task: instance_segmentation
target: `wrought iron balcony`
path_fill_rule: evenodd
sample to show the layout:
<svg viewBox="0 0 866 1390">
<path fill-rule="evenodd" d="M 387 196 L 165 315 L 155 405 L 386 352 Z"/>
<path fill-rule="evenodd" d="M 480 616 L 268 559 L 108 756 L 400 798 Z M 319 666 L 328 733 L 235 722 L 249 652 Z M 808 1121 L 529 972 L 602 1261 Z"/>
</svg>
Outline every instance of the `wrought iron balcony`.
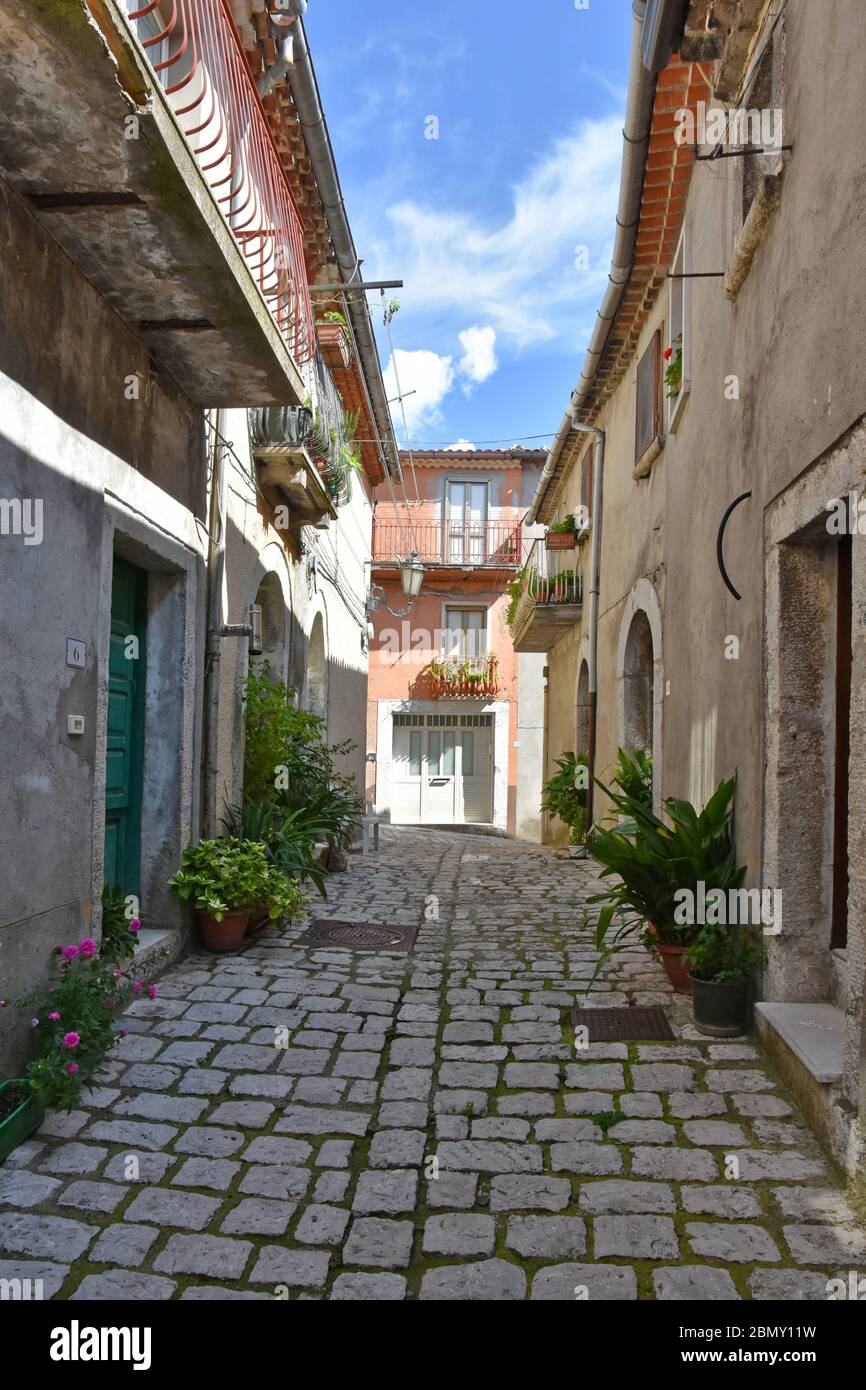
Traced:
<svg viewBox="0 0 866 1390">
<path fill-rule="evenodd" d="M 500 687 L 497 656 L 491 654 L 476 656 L 459 656 L 433 660 L 428 668 L 433 698 L 461 699 L 470 698 L 492 699 L 496 696 Z"/>
<path fill-rule="evenodd" d="M 463 568 L 519 568 L 521 563 L 522 526 L 511 521 L 463 522 L 412 519 L 411 527 L 404 515 L 397 519 L 374 519 L 372 555 L 374 564 L 395 565 L 406 554 L 408 540 L 424 565 Z"/>
<path fill-rule="evenodd" d="M 305 270 L 302 227 L 268 123 L 226 0 L 125 0 L 128 21 L 156 76 L 213 195 L 246 258 L 250 270 L 296 363 L 306 362 L 315 351 L 316 335 Z"/>
<path fill-rule="evenodd" d="M 543 541 L 537 540 L 532 544 L 525 564 L 517 581 L 522 586 L 508 620 L 517 652 L 544 652 L 551 649 L 567 629 L 574 627 L 580 620 L 583 603 L 583 583 L 579 552 L 572 550 L 547 550 Z"/>
</svg>

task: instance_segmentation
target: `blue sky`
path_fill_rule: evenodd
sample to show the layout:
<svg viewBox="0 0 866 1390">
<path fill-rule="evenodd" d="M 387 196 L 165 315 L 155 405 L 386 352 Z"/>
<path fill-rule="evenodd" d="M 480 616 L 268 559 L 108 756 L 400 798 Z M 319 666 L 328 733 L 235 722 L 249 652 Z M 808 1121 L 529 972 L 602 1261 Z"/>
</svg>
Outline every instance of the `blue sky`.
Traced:
<svg viewBox="0 0 866 1390">
<path fill-rule="evenodd" d="M 576 382 L 610 261 L 619 178 L 631 21 L 631 0 L 589 0 L 588 8 L 577 8 L 574 0 L 438 0 L 311 0 L 305 21 L 352 227 L 367 279 L 405 279 L 392 329 L 402 390 L 417 392 L 405 401 L 414 446 L 446 446 L 458 441 L 548 444 Z M 396 395 L 390 350 L 377 307 L 375 315 L 389 395 Z"/>
</svg>

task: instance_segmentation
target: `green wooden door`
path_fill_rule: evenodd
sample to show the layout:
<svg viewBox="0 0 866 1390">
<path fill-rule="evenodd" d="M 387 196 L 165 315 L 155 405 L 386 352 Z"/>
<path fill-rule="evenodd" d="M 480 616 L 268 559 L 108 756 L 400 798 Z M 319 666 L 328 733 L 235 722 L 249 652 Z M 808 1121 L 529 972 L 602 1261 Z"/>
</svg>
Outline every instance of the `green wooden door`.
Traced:
<svg viewBox="0 0 866 1390">
<path fill-rule="evenodd" d="M 106 770 L 105 883 L 117 886 L 126 894 L 140 894 L 140 851 L 144 729 L 146 606 L 146 573 L 116 558 L 113 565 Z"/>
</svg>

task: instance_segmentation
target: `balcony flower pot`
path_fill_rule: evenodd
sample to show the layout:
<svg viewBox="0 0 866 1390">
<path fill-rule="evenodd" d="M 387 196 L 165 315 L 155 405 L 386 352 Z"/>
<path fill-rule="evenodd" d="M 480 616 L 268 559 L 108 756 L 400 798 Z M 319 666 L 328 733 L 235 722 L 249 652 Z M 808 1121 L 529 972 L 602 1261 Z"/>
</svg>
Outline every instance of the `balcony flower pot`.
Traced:
<svg viewBox="0 0 866 1390">
<path fill-rule="evenodd" d="M 566 551 L 575 550 L 577 542 L 575 531 L 563 532 L 555 532 L 547 531 L 545 538 L 545 546 L 548 551 Z"/>
<path fill-rule="evenodd" d="M 691 980 L 687 964 L 684 957 L 689 948 L 689 944 L 681 945 L 669 945 L 660 941 L 658 931 L 652 923 L 648 923 L 647 929 L 652 941 L 650 949 L 658 957 L 675 992 L 683 994 L 691 994 Z"/>
<path fill-rule="evenodd" d="M 348 368 L 351 362 L 351 348 L 348 334 L 341 323 L 334 321 L 322 321 L 317 324 L 317 330 L 319 345 L 322 355 L 329 367 L 339 369 Z"/>
<path fill-rule="evenodd" d="M 203 943 L 207 949 L 215 953 L 225 953 L 239 950 L 243 943 L 250 916 L 249 911 L 229 911 L 224 914 L 221 921 L 217 921 L 216 917 L 206 912 L 198 912 L 197 919 Z"/>
<path fill-rule="evenodd" d="M 41 1126 L 45 1112 L 42 1104 L 33 1092 L 25 1079 L 15 1078 L 0 1083 L 0 1163 Z"/>
<path fill-rule="evenodd" d="M 700 1032 L 712 1037 L 732 1037 L 741 1035 L 747 1029 L 750 979 L 745 976 L 721 982 L 702 980 L 692 973 L 691 978 L 694 1022 Z"/>
</svg>

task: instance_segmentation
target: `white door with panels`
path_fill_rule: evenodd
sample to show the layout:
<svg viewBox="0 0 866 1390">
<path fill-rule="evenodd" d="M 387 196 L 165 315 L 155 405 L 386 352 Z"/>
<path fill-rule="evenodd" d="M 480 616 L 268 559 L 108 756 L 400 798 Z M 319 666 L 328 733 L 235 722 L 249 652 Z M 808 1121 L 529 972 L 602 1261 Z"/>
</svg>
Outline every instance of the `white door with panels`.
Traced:
<svg viewBox="0 0 866 1390">
<path fill-rule="evenodd" d="M 456 712 L 450 713 L 423 714 L 401 713 L 393 715 L 391 814 L 394 824 L 454 824 L 487 823 L 492 819 L 493 715 Z"/>
</svg>

